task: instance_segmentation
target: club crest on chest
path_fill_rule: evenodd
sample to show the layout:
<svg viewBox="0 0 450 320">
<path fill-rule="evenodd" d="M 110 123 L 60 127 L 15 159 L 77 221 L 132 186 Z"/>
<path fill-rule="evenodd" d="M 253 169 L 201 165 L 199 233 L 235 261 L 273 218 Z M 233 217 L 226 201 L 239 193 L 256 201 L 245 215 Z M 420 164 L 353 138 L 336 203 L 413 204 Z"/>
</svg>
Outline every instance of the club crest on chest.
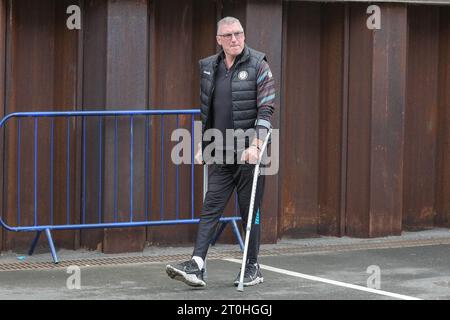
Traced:
<svg viewBox="0 0 450 320">
<path fill-rule="evenodd" d="M 248 77 L 248 72 L 244 70 L 242 72 L 241 70 L 238 74 L 238 79 L 241 80 L 246 80 Z"/>
</svg>

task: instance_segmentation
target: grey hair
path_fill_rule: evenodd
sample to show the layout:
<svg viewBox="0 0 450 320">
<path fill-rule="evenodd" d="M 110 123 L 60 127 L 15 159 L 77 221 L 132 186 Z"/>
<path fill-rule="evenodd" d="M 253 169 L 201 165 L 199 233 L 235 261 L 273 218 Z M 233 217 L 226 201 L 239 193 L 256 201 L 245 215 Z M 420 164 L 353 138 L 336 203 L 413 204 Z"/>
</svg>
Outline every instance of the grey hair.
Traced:
<svg viewBox="0 0 450 320">
<path fill-rule="evenodd" d="M 217 36 L 219 33 L 220 26 L 225 25 L 230 25 L 236 23 L 237 23 L 241 26 L 242 30 L 243 32 L 243 30 L 242 26 L 240 22 L 237 18 L 228 16 L 223 18 L 217 23 Z"/>
</svg>

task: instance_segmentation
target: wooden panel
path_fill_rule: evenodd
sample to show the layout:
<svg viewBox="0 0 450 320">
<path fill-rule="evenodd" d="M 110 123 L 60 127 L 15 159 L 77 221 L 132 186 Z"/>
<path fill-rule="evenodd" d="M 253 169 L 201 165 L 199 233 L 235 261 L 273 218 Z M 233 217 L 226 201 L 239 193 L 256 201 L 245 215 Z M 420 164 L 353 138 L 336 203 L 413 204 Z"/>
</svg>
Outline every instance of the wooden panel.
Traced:
<svg viewBox="0 0 450 320">
<path fill-rule="evenodd" d="M 193 101 L 193 93 L 185 88 L 191 88 L 190 84 L 198 79 L 198 63 L 193 64 L 193 44 L 194 40 L 193 29 L 193 1 L 183 1 L 179 0 L 168 2 L 154 2 L 150 13 L 151 25 L 150 35 L 151 39 L 150 46 L 150 96 L 151 106 L 158 109 L 189 108 L 198 107 L 198 97 Z M 170 143 L 169 138 L 176 125 L 175 117 L 166 116 L 164 120 L 164 142 L 161 146 L 161 132 L 162 124 L 159 117 L 155 119 L 152 141 L 152 145 L 156 148 L 153 156 L 151 184 L 153 190 L 151 194 L 151 220 L 168 219 L 175 219 L 178 211 L 178 218 L 191 218 L 190 183 L 190 165 L 183 165 L 179 167 L 179 196 L 177 209 L 176 182 L 176 167 L 170 159 L 170 151 L 174 143 Z M 150 243 L 173 243 L 192 242 L 195 236 L 194 229 L 185 225 L 180 226 L 167 226 L 148 228 L 147 239 Z M 180 126 L 190 128 L 190 116 L 180 117 Z M 196 192 L 200 198 L 202 197 L 201 186 L 201 180 L 197 185 L 200 192 Z M 199 208 L 194 208 L 194 213 L 198 216 Z M 162 199 L 161 192 L 165 193 Z"/>
<path fill-rule="evenodd" d="M 438 54 L 439 38 L 439 7 L 408 7 L 409 31 L 408 45 L 407 104 L 405 112 L 405 143 L 404 166 L 404 196 L 403 223 L 405 228 L 414 228 L 432 227 L 435 214 L 434 210 L 436 177 L 435 173 L 437 128 L 437 110 L 438 68 L 439 58 Z"/>
<path fill-rule="evenodd" d="M 39 3 L 26 1 L 16 1 L 9 3 L 9 15 L 7 47 L 7 94 L 5 111 L 8 113 L 18 111 L 73 110 L 76 104 L 77 62 L 77 32 L 66 29 L 66 7 L 75 2 L 46 0 Z M 55 224 L 67 223 L 67 202 L 66 157 L 67 123 L 62 119 L 54 121 L 53 159 L 52 160 L 51 119 L 39 119 L 37 142 L 37 170 L 34 169 L 35 150 L 34 145 L 34 121 L 31 119 L 21 120 L 21 147 L 18 151 L 18 122 L 14 119 L 8 123 L 6 142 L 6 173 L 5 182 L 9 191 L 6 206 L 8 222 L 12 225 L 18 225 L 20 207 L 20 225 L 25 226 L 34 224 L 34 211 L 37 206 L 37 224 L 49 224 L 52 218 Z M 11 248 L 26 247 L 30 245 L 33 234 L 7 234 L 6 247 Z M 57 247 L 74 248 L 74 232 L 56 232 L 55 239 Z M 69 205 L 71 213 L 69 219 L 72 223 L 76 220 L 75 205 L 73 193 L 75 184 L 74 162 L 70 162 L 69 168 L 71 195 L 72 201 Z M 69 131 L 72 135 L 69 154 L 74 155 L 74 126 L 72 121 Z M 20 167 L 20 191 L 17 183 L 18 173 L 17 163 Z M 40 245 L 46 245 L 43 240 Z"/>
<path fill-rule="evenodd" d="M 57 111 L 68 110 L 76 110 L 78 105 L 76 96 L 77 92 L 78 62 L 78 40 L 80 31 L 76 30 L 69 30 L 66 26 L 66 21 L 68 16 L 66 12 L 67 7 L 71 5 L 80 5 L 79 1 L 65 0 L 55 2 L 55 37 L 54 41 L 55 45 L 54 96 L 54 103 L 48 107 Z M 53 197 L 54 199 L 55 223 L 60 224 L 79 222 L 79 212 L 75 210 L 77 203 L 75 196 L 76 176 L 75 164 L 76 156 L 75 150 L 76 144 L 76 118 L 71 118 L 69 126 L 70 133 L 69 148 L 69 184 L 67 185 L 67 121 L 55 120 L 55 128 L 54 135 L 59 141 L 54 150 L 54 156 L 55 170 L 53 174 L 56 193 Z M 55 243 L 59 247 L 64 247 L 72 249 L 76 247 L 75 241 L 78 237 L 80 231 L 59 231 L 54 234 Z M 67 205 L 67 194 L 69 194 L 69 205 Z"/>
<path fill-rule="evenodd" d="M 6 4 L 6 0 L 1 0 L 0 3 L 0 76 L 1 74 L 0 81 L 0 97 L 3 97 L 0 100 L 0 118 L 3 118 L 4 114 L 5 81 L 5 77 L 3 75 L 5 75 L 5 48 L 7 12 Z M 0 201 L 1 213 L 0 217 L 3 219 L 5 211 L 4 195 L 3 190 L 4 173 L 3 170 L 0 170 L 0 180 L 1 184 L 0 189 Z M 4 130 L 0 127 L 0 150 L 4 150 Z M 3 227 L 0 226 L 0 253 L 3 249 Z M 4 155 L 0 159 L 0 167 L 4 169 Z"/>
<path fill-rule="evenodd" d="M 382 7 L 383 24 L 381 29 L 372 31 L 365 27 L 366 20 L 365 7 L 360 5 L 352 5 L 350 17 L 350 52 L 348 144 L 346 233 L 351 236 L 364 237 L 373 237 L 401 233 L 402 190 L 403 161 L 403 138 L 405 77 L 406 63 L 406 7 L 386 4 Z"/>
<path fill-rule="evenodd" d="M 319 211 L 318 232 L 325 235 L 338 235 L 340 231 L 341 174 L 342 122 L 343 67 L 344 53 L 344 30 L 345 6 L 332 4 L 323 6 L 321 18 L 322 23 L 321 36 L 320 107 L 320 115 L 319 178 Z"/>
<path fill-rule="evenodd" d="M 288 79 L 287 75 L 288 65 L 286 60 L 288 55 L 287 43 L 288 35 L 291 36 L 287 31 L 289 11 L 290 4 L 283 3 L 282 14 L 282 50 L 281 55 L 282 63 L 281 67 L 280 96 L 280 106 L 282 106 L 280 113 L 280 126 L 284 127 L 280 132 L 280 141 L 285 141 L 287 135 L 286 116 L 286 85 Z M 283 222 L 283 217 L 285 213 L 284 204 L 289 194 L 284 193 L 282 187 L 283 184 L 287 183 L 289 176 L 285 174 L 287 168 L 285 168 L 285 163 L 287 163 L 284 158 L 287 157 L 285 145 L 284 143 L 280 143 L 280 158 L 279 181 L 280 188 L 278 194 L 278 210 L 277 233 L 277 237 L 281 239 L 283 230 L 282 228 Z M 293 211 L 293 204 L 291 204 L 291 211 Z"/>
<path fill-rule="evenodd" d="M 82 168 L 82 126 L 83 120 L 77 117 L 75 124 L 74 142 L 75 148 L 73 157 L 75 174 L 74 189 L 74 210 L 76 217 L 76 222 L 81 224 L 81 212 L 82 184 L 81 176 Z M 84 30 L 77 32 L 77 65 L 76 88 L 76 92 L 75 97 L 77 110 L 83 110 L 83 84 L 84 76 L 83 78 L 84 67 Z M 81 246 L 81 230 L 80 230 L 74 234 L 74 249 L 79 249 Z M 81 12 L 85 12 L 86 1 L 79 1 Z M 84 28 L 84 15 L 82 15 L 82 28 Z"/>
<path fill-rule="evenodd" d="M 84 2 L 83 35 L 83 110 L 101 110 L 105 108 L 106 104 L 106 90 L 107 28 L 107 0 L 88 0 Z M 81 184 L 81 201 L 80 213 L 81 221 L 88 223 L 98 222 L 98 213 L 99 167 L 98 163 L 99 155 L 99 151 L 98 129 L 95 122 L 96 118 L 85 119 L 86 146 L 81 148 L 85 150 L 85 161 L 81 168 L 80 176 Z M 101 229 L 81 230 L 81 246 L 91 249 L 102 249 L 104 233 Z M 83 153 L 81 157 L 83 161 Z"/>
<path fill-rule="evenodd" d="M 365 27 L 367 17 L 365 12 L 366 6 L 355 4 L 350 6 L 350 39 L 349 52 L 350 56 L 349 71 L 348 129 L 347 184 L 346 234 L 350 236 L 365 237 L 369 236 L 369 207 L 370 191 L 369 187 L 370 179 L 370 149 L 371 94 L 372 56 L 373 45 L 372 32 Z"/>
<path fill-rule="evenodd" d="M 372 103 L 371 108 L 371 158 L 370 163 L 371 167 L 370 186 L 370 225 L 369 236 L 371 237 L 400 234 L 402 225 L 402 185 L 404 140 L 403 133 L 405 102 L 406 71 L 407 19 L 407 13 L 406 6 L 386 4 L 381 7 L 381 14 L 383 18 L 383 25 L 381 29 L 374 32 L 373 41 Z"/>
<path fill-rule="evenodd" d="M 319 126 L 319 108 L 320 102 L 319 95 L 320 73 L 320 5 L 316 4 L 294 3 L 284 3 L 286 14 L 285 43 L 286 51 L 283 59 L 284 65 L 283 90 L 284 100 L 280 127 L 284 130 L 281 139 L 283 143 L 280 154 L 282 155 L 280 163 L 282 169 L 280 194 L 280 211 L 281 217 L 278 230 L 280 234 L 317 233 L 318 214 Z"/>
<path fill-rule="evenodd" d="M 23 1 L 9 2 L 9 17 L 7 33 L 7 93 L 5 113 L 10 113 L 16 111 L 29 111 L 46 109 L 53 103 L 53 94 L 52 90 L 54 69 L 53 61 L 54 57 L 54 1 L 45 1 L 41 3 Z M 17 127 L 14 119 L 6 126 L 5 185 L 8 190 L 15 190 L 7 194 L 5 209 L 7 223 L 13 226 L 18 226 L 18 202 L 20 202 L 21 225 L 33 225 L 34 200 L 33 133 L 33 121 L 22 121 L 22 145 L 20 151 L 22 155 L 29 153 L 29 157 L 22 157 L 19 164 L 21 172 L 20 187 L 20 200 L 18 200 L 18 187 L 17 182 L 18 176 Z M 7 233 L 5 239 L 6 248 L 15 248 L 28 246 L 32 240 L 33 234 L 19 234 Z M 48 181 L 48 168 L 42 168 L 37 177 L 39 181 Z M 48 201 L 40 201 L 37 212 L 49 211 Z M 39 199 L 48 189 L 48 183 L 43 182 L 40 186 Z M 35 25 L 40 25 L 39 34 L 35 28 Z M 47 156 L 46 163 L 50 162 Z M 46 35 L 42 40 L 41 35 Z M 43 123 L 39 122 L 42 128 Z M 30 57 L 30 52 L 34 53 Z"/>
<path fill-rule="evenodd" d="M 280 129 L 280 99 L 281 77 L 281 61 L 282 39 L 280 36 L 282 33 L 282 2 L 277 0 L 267 1 L 261 1 L 249 0 L 247 3 L 245 27 L 246 35 L 246 42 L 253 48 L 265 53 L 270 67 L 276 83 L 275 91 L 276 89 L 275 111 L 272 118 L 272 123 L 274 129 Z M 261 209 L 262 223 L 261 239 L 262 243 L 276 243 L 277 239 L 278 209 L 278 186 L 279 174 L 266 176 L 264 198 Z"/>
<path fill-rule="evenodd" d="M 148 8 L 145 1 L 137 0 L 133 1 L 108 1 L 107 34 L 106 109 L 145 109 L 148 104 L 148 66 Z M 130 140 L 131 122 L 127 119 L 120 119 L 119 123 L 117 151 L 117 206 L 119 221 L 145 221 L 145 196 L 144 191 L 145 179 L 145 117 L 135 117 L 133 124 L 133 141 Z M 109 221 L 114 221 L 114 172 L 115 168 L 114 149 L 115 124 L 114 119 L 105 120 L 104 176 L 104 220 Z M 145 238 L 145 228 L 120 229 L 105 229 L 104 252 L 138 251 L 143 249 Z M 131 143 L 133 147 L 133 173 L 131 169 Z"/>
<path fill-rule="evenodd" d="M 441 7 L 439 21 L 440 21 L 439 36 L 439 81 L 438 104 L 438 119 L 439 123 L 438 144 L 437 169 L 436 211 L 437 213 L 435 222 L 437 226 L 450 226 L 450 199 L 448 195 L 450 194 L 450 102 L 450 7 Z"/>
</svg>

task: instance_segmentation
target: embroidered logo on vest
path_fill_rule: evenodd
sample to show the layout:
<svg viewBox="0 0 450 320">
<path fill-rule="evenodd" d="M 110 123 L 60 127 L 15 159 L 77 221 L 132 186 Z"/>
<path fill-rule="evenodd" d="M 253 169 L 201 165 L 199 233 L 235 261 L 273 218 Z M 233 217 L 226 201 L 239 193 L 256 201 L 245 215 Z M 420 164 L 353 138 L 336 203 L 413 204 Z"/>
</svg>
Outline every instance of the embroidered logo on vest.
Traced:
<svg viewBox="0 0 450 320">
<path fill-rule="evenodd" d="M 240 71 L 238 74 L 238 78 L 241 80 L 246 80 L 248 77 L 248 72 L 246 71 Z"/>
</svg>

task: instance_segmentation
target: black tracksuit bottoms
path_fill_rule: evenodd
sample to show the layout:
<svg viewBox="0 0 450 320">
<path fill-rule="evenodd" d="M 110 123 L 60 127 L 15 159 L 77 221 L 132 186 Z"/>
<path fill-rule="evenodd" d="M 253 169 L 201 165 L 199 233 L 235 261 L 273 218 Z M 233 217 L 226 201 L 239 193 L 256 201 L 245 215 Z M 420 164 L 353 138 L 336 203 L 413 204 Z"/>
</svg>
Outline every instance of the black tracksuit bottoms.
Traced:
<svg viewBox="0 0 450 320">
<path fill-rule="evenodd" d="M 238 203 L 243 225 L 245 231 L 250 203 L 253 176 L 255 165 L 246 163 L 244 164 L 210 164 L 208 170 L 208 188 L 203 205 L 197 235 L 193 256 L 200 256 L 205 260 L 209 246 L 215 234 L 219 220 L 222 215 L 228 201 L 236 188 L 238 196 Z M 261 212 L 260 207 L 264 190 L 265 175 L 259 175 L 258 180 L 255 198 L 253 220 L 249 242 L 248 253 L 248 262 L 252 263 L 256 263 L 260 244 L 260 230 Z"/>
</svg>

